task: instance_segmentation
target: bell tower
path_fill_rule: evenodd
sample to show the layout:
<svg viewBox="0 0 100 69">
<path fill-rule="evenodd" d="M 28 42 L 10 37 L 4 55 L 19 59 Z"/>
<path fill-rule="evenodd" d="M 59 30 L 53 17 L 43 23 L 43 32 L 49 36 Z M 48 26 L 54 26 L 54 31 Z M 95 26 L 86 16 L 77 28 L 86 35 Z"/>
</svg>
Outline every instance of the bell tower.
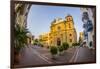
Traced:
<svg viewBox="0 0 100 69">
<path fill-rule="evenodd" d="M 76 30 L 74 26 L 74 24 L 73 17 L 70 15 L 69 15 L 65 17 L 66 21 L 66 31 L 67 35 L 66 40 L 67 38 L 67 44 L 68 42 L 71 47 L 72 45 L 72 43 L 76 43 L 77 41 L 77 35 Z"/>
<path fill-rule="evenodd" d="M 69 29 L 73 29 L 74 27 L 73 17 L 70 15 L 69 15 L 65 17 L 67 26 L 66 28 Z"/>
</svg>

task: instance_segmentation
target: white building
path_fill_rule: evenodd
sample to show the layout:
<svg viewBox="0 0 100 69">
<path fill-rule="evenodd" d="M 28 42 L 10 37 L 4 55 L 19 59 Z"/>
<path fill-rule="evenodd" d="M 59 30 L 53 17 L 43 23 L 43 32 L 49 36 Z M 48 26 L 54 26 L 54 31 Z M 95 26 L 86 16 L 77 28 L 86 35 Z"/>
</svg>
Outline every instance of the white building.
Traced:
<svg viewBox="0 0 100 69">
<path fill-rule="evenodd" d="M 88 48 L 93 48 L 94 50 L 95 46 L 94 44 L 93 46 L 95 39 L 94 41 L 95 30 L 94 32 L 95 27 L 94 29 L 95 19 L 95 15 L 94 17 L 95 13 L 95 8 L 81 8 L 82 14 L 82 18 L 84 31 L 84 38 L 85 36 L 84 41 L 86 41 L 86 46 L 90 47 Z"/>
</svg>

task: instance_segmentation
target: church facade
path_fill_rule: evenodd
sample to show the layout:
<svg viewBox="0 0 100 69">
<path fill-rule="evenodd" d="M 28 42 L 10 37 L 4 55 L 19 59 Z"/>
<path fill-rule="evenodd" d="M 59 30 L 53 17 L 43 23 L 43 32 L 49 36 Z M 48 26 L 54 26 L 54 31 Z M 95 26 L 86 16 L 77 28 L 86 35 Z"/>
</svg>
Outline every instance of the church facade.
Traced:
<svg viewBox="0 0 100 69">
<path fill-rule="evenodd" d="M 71 47 L 72 45 L 72 43 L 76 43 L 77 41 L 77 33 L 75 28 L 74 25 L 73 17 L 70 15 L 69 15 L 65 17 L 65 20 L 61 19 L 62 18 L 54 19 L 52 22 L 50 28 L 50 32 L 46 35 L 47 34 L 41 35 L 40 39 L 45 41 L 41 41 L 44 44 L 46 44 L 46 46 L 60 46 L 65 42 L 67 42 Z M 43 39 L 45 38 L 41 38 L 43 37 L 47 38 L 45 40 Z"/>
</svg>

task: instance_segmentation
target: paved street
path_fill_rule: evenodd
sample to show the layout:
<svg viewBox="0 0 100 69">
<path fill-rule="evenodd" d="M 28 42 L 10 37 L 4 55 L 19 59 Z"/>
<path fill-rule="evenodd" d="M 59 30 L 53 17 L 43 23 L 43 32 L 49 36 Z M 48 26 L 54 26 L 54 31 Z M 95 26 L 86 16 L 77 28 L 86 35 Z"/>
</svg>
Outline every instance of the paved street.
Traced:
<svg viewBox="0 0 100 69">
<path fill-rule="evenodd" d="M 65 55 L 58 56 L 56 60 L 51 59 L 52 57 L 52 56 L 49 51 L 49 49 L 37 46 L 27 46 L 21 50 L 21 56 L 22 54 L 19 65 L 15 65 L 16 67 L 31 66 L 41 65 L 56 64 L 65 64 L 74 63 L 89 62 L 94 62 L 95 60 L 95 54 L 90 50 L 87 48 L 82 47 L 70 48 L 63 54 Z"/>
<path fill-rule="evenodd" d="M 73 57 L 72 62 L 77 63 L 92 62 L 95 62 L 96 58 L 95 60 L 96 57 L 95 56 L 95 51 L 91 50 L 87 49 L 89 48 L 83 47 L 79 47 L 75 53 L 74 58 Z"/>
<path fill-rule="evenodd" d="M 16 67 L 20 67 L 21 65 L 21 67 L 26 66 L 39 65 L 47 64 L 49 63 L 45 60 L 43 59 L 45 58 L 43 58 L 37 53 L 33 50 L 32 49 L 31 47 L 27 47 L 23 48 L 23 50 L 21 52 L 21 57 L 19 65 L 16 65 Z"/>
</svg>

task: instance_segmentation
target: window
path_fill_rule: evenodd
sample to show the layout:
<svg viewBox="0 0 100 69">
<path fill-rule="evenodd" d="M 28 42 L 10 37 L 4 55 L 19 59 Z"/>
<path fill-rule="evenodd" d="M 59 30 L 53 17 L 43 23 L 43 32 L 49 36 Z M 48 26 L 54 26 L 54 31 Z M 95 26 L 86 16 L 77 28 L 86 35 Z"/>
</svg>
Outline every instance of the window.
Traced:
<svg viewBox="0 0 100 69">
<path fill-rule="evenodd" d="M 59 32 L 61 29 L 61 27 L 59 26 L 57 28 Z"/>
<path fill-rule="evenodd" d="M 63 36 L 63 34 L 60 35 Z"/>
<path fill-rule="evenodd" d="M 70 22 L 69 24 L 69 28 L 71 28 Z"/>
<path fill-rule="evenodd" d="M 72 39 L 70 39 L 70 42 L 72 42 Z"/>
<path fill-rule="evenodd" d="M 70 22 L 70 18 L 69 16 L 69 20 Z"/>
<path fill-rule="evenodd" d="M 71 16 L 70 18 L 70 22 L 72 20 Z"/>
<path fill-rule="evenodd" d="M 63 38 L 63 34 L 61 34 L 61 38 Z"/>
<path fill-rule="evenodd" d="M 52 45 L 52 40 L 51 43 Z"/>
<path fill-rule="evenodd" d="M 72 19 L 73 18 L 69 17 L 68 16 L 67 21 L 71 21 Z"/>
<path fill-rule="evenodd" d="M 69 21 L 69 18 L 67 18 L 67 21 Z"/>
<path fill-rule="evenodd" d="M 69 35 L 72 36 L 72 34 Z"/>
</svg>

